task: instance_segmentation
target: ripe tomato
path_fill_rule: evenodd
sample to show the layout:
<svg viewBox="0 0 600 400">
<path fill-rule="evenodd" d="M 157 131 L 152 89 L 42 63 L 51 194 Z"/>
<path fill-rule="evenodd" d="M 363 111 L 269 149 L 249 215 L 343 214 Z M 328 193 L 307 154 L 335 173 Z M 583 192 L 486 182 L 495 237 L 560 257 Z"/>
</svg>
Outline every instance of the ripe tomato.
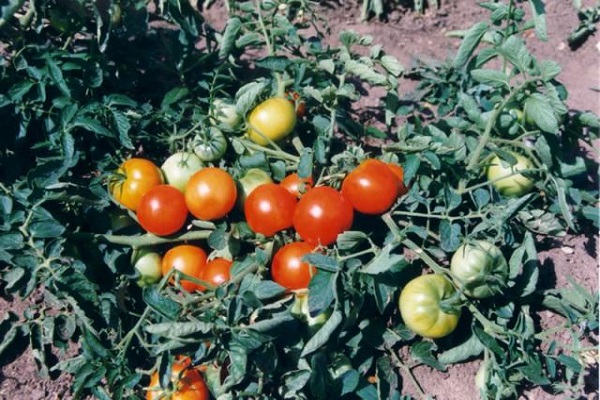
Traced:
<svg viewBox="0 0 600 400">
<path fill-rule="evenodd" d="M 419 335 L 430 338 L 440 338 L 449 334 L 454 331 L 458 323 L 460 315 L 460 308 L 450 312 L 443 310 L 441 306 L 442 301 L 452 296 L 456 291 L 448 279 L 441 275 L 435 274 L 428 275 L 422 275 L 410 281 L 403 289 L 399 298 L 399 309 L 402 317 L 407 327 Z"/>
<path fill-rule="evenodd" d="M 301 260 L 306 254 L 310 254 L 315 247 L 305 242 L 294 242 L 285 245 L 276 252 L 271 263 L 271 274 L 273 281 L 290 290 L 306 289 L 313 275 L 317 272 L 316 268 Z"/>
<path fill-rule="evenodd" d="M 246 200 L 250 193 L 259 186 L 266 183 L 274 183 L 270 176 L 267 172 L 259 168 L 251 168 L 245 173 L 243 177 L 238 180 L 238 205 L 243 208 Z"/>
<path fill-rule="evenodd" d="M 201 274 L 200 279 L 215 286 L 218 286 L 225 282 L 229 281 L 230 277 L 230 272 L 233 262 L 224 258 L 216 258 L 208 261 Z M 205 288 L 201 286 L 200 290 L 204 290 Z"/>
<path fill-rule="evenodd" d="M 173 388 L 161 388 L 158 371 L 154 372 L 151 378 L 146 395 L 147 400 L 169 399 L 174 400 L 209 400 L 210 394 L 207 386 L 200 372 L 195 368 L 191 366 L 191 360 L 187 357 L 182 357 L 175 360 L 172 365 L 170 381 Z"/>
<path fill-rule="evenodd" d="M 193 153 L 187 152 L 177 152 L 168 157 L 162 165 L 161 169 L 164 174 L 167 183 L 175 187 L 183 192 L 186 185 L 191 175 L 192 175 L 204 166 L 199 157 Z"/>
<path fill-rule="evenodd" d="M 135 249 L 132 255 L 132 263 L 134 267 L 140 275 L 136 283 L 141 287 L 149 286 L 159 281 L 162 277 L 162 270 L 161 266 L 162 262 L 162 258 L 160 254 L 149 248 Z"/>
<path fill-rule="evenodd" d="M 334 242 L 339 234 L 347 230 L 352 226 L 353 218 L 353 208 L 350 202 L 343 197 L 340 192 L 330 187 L 324 186 L 320 186 L 312 189 L 303 195 L 299 201 L 294 213 L 293 222 L 294 228 L 302 239 L 312 245 L 321 245 L 326 246 Z"/>
<path fill-rule="evenodd" d="M 296 124 L 296 112 L 293 105 L 287 99 L 278 97 L 274 97 L 266 100 L 254 108 L 251 112 L 248 118 L 249 129 L 248 130 L 248 137 L 254 142 L 261 145 L 266 145 L 271 141 L 276 142 L 285 138 L 292 132 Z"/>
<path fill-rule="evenodd" d="M 274 183 L 266 183 L 255 188 L 246 199 L 244 207 L 245 218 L 249 226 L 254 232 L 262 234 L 266 236 L 271 236 L 280 231 L 289 228 L 293 225 L 293 216 L 297 203 L 297 199 L 284 188 Z"/>
<path fill-rule="evenodd" d="M 480 298 L 486 298 L 501 292 L 507 281 L 508 277 L 508 264 L 500 249 L 493 244 L 486 241 L 479 240 L 471 243 L 465 243 L 459 247 L 452 257 L 451 262 L 451 272 L 458 281 L 459 285 L 464 286 L 464 293 L 471 297 Z"/>
<path fill-rule="evenodd" d="M 398 196 L 398 179 L 389 167 L 384 162 L 374 159 L 367 159 L 347 175 L 342 184 L 341 193 L 352 205 L 356 210 L 364 214 L 375 215 L 385 213 L 393 204 Z"/>
<path fill-rule="evenodd" d="M 402 167 L 400 165 L 392 163 L 387 163 L 388 166 L 397 179 L 398 185 L 398 196 L 402 196 L 408 192 L 408 188 L 405 186 L 404 181 L 404 171 Z"/>
<path fill-rule="evenodd" d="M 183 273 L 190 276 L 201 279 L 203 271 L 206 265 L 207 255 L 203 249 L 197 246 L 191 245 L 178 245 L 168 250 L 164 256 L 162 262 L 162 274 L 166 275 L 170 270 L 174 268 Z M 180 283 L 183 289 L 189 292 L 192 292 L 201 288 L 201 286 L 194 282 L 188 280 L 182 279 Z"/>
<path fill-rule="evenodd" d="M 183 193 L 173 186 L 162 184 L 152 188 L 142 196 L 141 200 L 136 213 L 140 225 L 147 231 L 156 235 L 163 236 L 175 233 L 181 229 L 184 225 L 188 215 L 188 211 Z"/>
<path fill-rule="evenodd" d="M 142 196 L 151 188 L 160 184 L 164 183 L 161 170 L 150 160 L 138 158 L 132 158 L 123 162 L 117 171 L 117 177 L 111 180 L 109 187 L 111 193 L 115 200 L 125 207 L 133 211 L 137 209 Z"/>
<path fill-rule="evenodd" d="M 293 173 L 286 176 L 279 184 L 286 189 L 295 196 L 299 198 L 307 191 L 312 187 L 314 183 L 312 177 L 304 178 L 301 179 L 297 173 Z"/>
<path fill-rule="evenodd" d="M 533 189 L 534 185 L 534 181 L 528 177 L 518 173 L 518 171 L 532 169 L 534 164 L 526 157 L 511 151 L 512 156 L 516 158 L 516 164 L 512 165 L 505 161 L 503 161 L 497 156 L 493 156 L 487 169 L 487 178 L 501 195 L 511 197 L 519 197 L 525 195 Z"/>
<path fill-rule="evenodd" d="M 190 178 L 184 192 L 186 205 L 191 213 L 198 219 L 210 221 L 222 218 L 230 212 L 235 204 L 237 196 L 237 187 L 235 182 L 229 173 L 222 169 L 214 167 L 207 167 L 195 173 Z"/>
</svg>

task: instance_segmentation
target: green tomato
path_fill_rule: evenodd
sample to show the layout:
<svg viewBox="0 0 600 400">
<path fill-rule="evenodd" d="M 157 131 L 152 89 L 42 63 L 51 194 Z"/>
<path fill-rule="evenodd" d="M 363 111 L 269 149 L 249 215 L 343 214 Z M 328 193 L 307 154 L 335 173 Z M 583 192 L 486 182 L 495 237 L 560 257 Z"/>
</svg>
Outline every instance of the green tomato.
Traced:
<svg viewBox="0 0 600 400">
<path fill-rule="evenodd" d="M 470 297 L 479 298 L 487 298 L 499 293 L 506 284 L 508 277 L 508 265 L 505 258 L 499 248 L 493 244 L 486 241 L 479 240 L 471 243 L 466 243 L 460 246 L 452 257 L 450 266 L 452 274 L 457 280 L 459 285 L 464 288 L 464 293 Z"/>
<path fill-rule="evenodd" d="M 525 195 L 533 189 L 535 181 L 517 172 L 533 168 L 533 163 L 526 157 L 516 153 L 512 152 L 510 154 L 516 159 L 516 163 L 512 165 L 496 156 L 491 159 L 487 171 L 487 178 L 501 195 L 509 197 L 519 197 Z"/>
<path fill-rule="evenodd" d="M 195 135 L 192 142 L 192 146 L 196 155 L 204 162 L 212 162 L 221 159 L 226 151 L 228 145 L 227 140 L 221 130 L 215 127 L 211 127 Z"/>
<path fill-rule="evenodd" d="M 429 338 L 441 338 L 451 333 L 456 329 L 460 316 L 461 312 L 459 308 L 446 309 L 442 304 L 443 301 L 455 295 L 456 291 L 449 280 L 442 275 L 434 274 L 430 274 L 417 277 L 410 281 L 403 289 L 399 298 L 399 309 L 403 319 L 407 327 L 417 334 Z"/>
<path fill-rule="evenodd" d="M 169 156 L 165 161 L 160 168 L 163 172 L 167 183 L 175 187 L 182 192 L 183 192 L 190 177 L 196 172 L 203 168 L 204 164 L 196 154 L 189 152 L 178 152 Z"/>
<path fill-rule="evenodd" d="M 263 184 L 268 183 L 273 183 L 273 181 L 269 174 L 265 171 L 261 169 L 257 168 L 250 168 L 244 175 L 244 176 L 237 181 L 238 190 L 237 205 L 243 209 L 244 204 L 246 199 L 255 188 Z"/>
<path fill-rule="evenodd" d="M 140 275 L 136 283 L 141 287 L 149 286 L 159 281 L 162 277 L 162 256 L 149 248 L 143 248 L 141 249 L 135 249 L 132 255 L 132 263 L 134 267 Z"/>
<path fill-rule="evenodd" d="M 310 313 L 308 299 L 309 292 L 306 290 L 295 292 L 295 299 L 290 312 L 297 318 L 302 321 L 305 322 L 311 335 L 317 332 L 329 318 L 331 314 L 330 310 L 323 311 L 313 317 Z"/>
<path fill-rule="evenodd" d="M 212 124 L 225 131 L 235 131 L 240 125 L 242 121 L 242 116 L 238 113 L 236 105 L 227 100 L 221 99 L 215 99 L 214 101 L 210 120 Z"/>
<path fill-rule="evenodd" d="M 296 111 L 293 104 L 287 99 L 278 97 L 274 97 L 266 100 L 254 108 L 251 112 L 248 118 L 249 129 L 248 130 L 248 137 L 254 142 L 260 145 L 267 145 L 271 141 L 276 142 L 281 140 L 288 136 L 294 129 L 297 120 Z"/>
</svg>

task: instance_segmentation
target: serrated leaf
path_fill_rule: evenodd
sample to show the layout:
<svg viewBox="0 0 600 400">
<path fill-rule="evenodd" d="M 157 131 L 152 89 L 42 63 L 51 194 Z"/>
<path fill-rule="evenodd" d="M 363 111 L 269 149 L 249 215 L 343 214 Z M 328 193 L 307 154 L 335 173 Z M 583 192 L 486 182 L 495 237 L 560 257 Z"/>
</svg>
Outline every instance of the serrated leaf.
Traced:
<svg viewBox="0 0 600 400">
<path fill-rule="evenodd" d="M 520 71 L 525 72 L 529 70 L 533 59 L 524 42 L 515 35 L 511 35 L 500 47 L 499 50 L 500 54 L 504 57 Z"/>
<path fill-rule="evenodd" d="M 340 267 L 338 262 L 333 258 L 322 254 L 316 253 L 311 253 L 313 254 L 308 254 L 302 257 L 302 261 L 307 263 L 319 269 L 329 272 L 338 272 Z"/>
<path fill-rule="evenodd" d="M 439 231 L 441 241 L 440 246 L 444 251 L 448 252 L 452 252 L 456 250 L 461 244 L 462 240 L 462 236 L 461 227 L 458 223 L 452 223 L 448 220 L 445 219 L 440 222 L 440 226 Z"/>
<path fill-rule="evenodd" d="M 534 21 L 535 32 L 538 38 L 543 41 L 547 41 L 548 39 L 546 23 L 546 15 L 544 2 L 541 0 L 528 0 L 531 8 L 532 14 L 533 23 Z"/>
<path fill-rule="evenodd" d="M 238 17 L 234 17 L 229 19 L 226 24 L 220 44 L 219 54 L 219 58 L 226 58 L 234 49 L 237 36 L 242 26 L 242 22 Z"/>
<path fill-rule="evenodd" d="M 362 268 L 361 272 L 368 274 L 375 275 L 388 272 L 397 264 L 401 263 L 406 262 L 403 255 L 399 254 L 392 254 L 391 251 L 397 247 L 397 244 L 389 244 L 383 247 L 381 251 L 367 264 Z"/>
<path fill-rule="evenodd" d="M 524 113 L 529 118 L 543 131 L 554 134 L 558 133 L 559 128 L 558 125 L 558 121 L 549 100 L 543 95 L 539 93 L 533 93 L 524 101 Z"/>
<path fill-rule="evenodd" d="M 205 323 L 201 321 L 190 321 L 188 322 L 170 322 L 158 323 L 149 325 L 144 328 L 148 333 L 156 335 L 171 337 L 179 337 L 186 336 L 197 333 L 205 333 L 209 332 L 211 328 L 210 324 Z"/>
<path fill-rule="evenodd" d="M 179 315 L 181 311 L 181 305 L 166 297 L 162 296 L 156 287 L 152 286 L 144 288 L 143 293 L 143 298 L 146 304 L 156 311 L 160 314 L 174 321 Z"/>
<path fill-rule="evenodd" d="M 484 69 L 476 69 L 469 71 L 474 79 L 479 82 L 493 87 L 509 87 L 509 79 L 507 75 L 503 72 L 498 70 Z"/>
<path fill-rule="evenodd" d="M 273 298 L 279 296 L 284 293 L 286 289 L 280 285 L 272 281 L 264 280 L 266 281 L 261 281 L 257 283 L 253 288 L 254 293 L 257 297 L 257 298 L 261 300 L 265 300 Z"/>
<path fill-rule="evenodd" d="M 434 342 L 422 340 L 410 346 L 410 353 L 413 358 L 439 371 L 446 371 L 445 366 L 441 363 L 433 356 L 433 352 L 437 349 L 437 344 L 436 346 Z"/>
<path fill-rule="evenodd" d="M 439 354 L 437 358 L 440 363 L 448 365 L 459 363 L 480 355 L 484 351 L 485 347 L 481 342 L 477 336 L 472 333 L 467 340 L 454 347 Z"/>
<path fill-rule="evenodd" d="M 350 59 L 345 62 L 345 69 L 347 73 L 353 74 L 363 80 L 368 82 L 372 84 L 381 86 L 387 84 L 387 78 L 383 75 L 374 70 L 372 67 L 362 63 L 356 60 Z"/>
<path fill-rule="evenodd" d="M 310 354 L 316 351 L 323 346 L 330 340 L 332 336 L 335 337 L 334 332 L 343 320 L 342 314 L 339 310 L 335 310 L 330 317 L 324 324 L 310 339 L 305 345 L 301 353 L 301 357 L 305 357 Z"/>
<path fill-rule="evenodd" d="M 262 94 L 268 86 L 268 82 L 264 80 L 257 81 L 251 82 L 241 87 L 236 94 L 236 107 L 239 112 L 244 115 L 256 104 L 257 100 Z"/>
<path fill-rule="evenodd" d="M 539 63 L 538 67 L 540 71 L 540 78 L 545 81 L 549 81 L 555 78 L 561 72 L 561 68 L 559 64 L 553 61 L 545 60 Z"/>
<path fill-rule="evenodd" d="M 283 326 L 297 320 L 294 317 L 288 313 L 280 313 L 275 315 L 271 318 L 259 321 L 248 325 L 248 329 L 258 332 L 267 334 L 281 328 Z"/>
<path fill-rule="evenodd" d="M 466 33 L 460 45 L 456 55 L 453 62 L 453 66 L 456 68 L 461 68 L 465 65 L 472 55 L 473 52 L 478 45 L 486 31 L 488 30 L 488 26 L 486 23 L 480 22 L 471 27 Z"/>
<path fill-rule="evenodd" d="M 169 107 L 174 104 L 179 102 L 190 94 L 190 90 L 185 87 L 175 87 L 167 92 L 164 96 L 160 105 L 161 109 L 165 109 Z"/>
<path fill-rule="evenodd" d="M 312 277 L 308 287 L 309 292 L 308 299 L 309 312 L 312 316 L 316 316 L 318 313 L 328 309 L 335 299 L 335 294 L 336 290 L 335 283 L 336 275 L 328 272 L 320 272 Z"/>
<path fill-rule="evenodd" d="M 397 58 L 389 55 L 385 55 L 380 60 L 383 68 L 390 73 L 393 77 L 398 77 L 404 72 L 404 68 Z"/>
</svg>

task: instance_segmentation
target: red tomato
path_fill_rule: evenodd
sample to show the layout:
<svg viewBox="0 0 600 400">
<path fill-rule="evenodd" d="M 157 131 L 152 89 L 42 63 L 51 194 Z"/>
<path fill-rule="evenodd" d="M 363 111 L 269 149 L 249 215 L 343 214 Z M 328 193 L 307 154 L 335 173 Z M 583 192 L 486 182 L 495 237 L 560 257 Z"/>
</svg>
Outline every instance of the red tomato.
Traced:
<svg viewBox="0 0 600 400">
<path fill-rule="evenodd" d="M 295 208 L 298 200 L 289 192 L 284 188 L 274 183 L 267 183 L 259 186 L 254 189 L 247 198 L 244 205 L 245 218 L 248 224 L 253 231 L 267 236 L 271 236 L 280 231 L 289 228 L 293 225 L 293 217 Z"/>
<path fill-rule="evenodd" d="M 151 378 L 150 383 L 147 389 L 146 398 L 148 400 L 168 399 L 175 400 L 209 400 L 210 394 L 204 379 L 198 369 L 192 367 L 190 357 L 180 357 L 172 365 L 170 381 L 173 387 L 172 390 L 161 388 L 158 371 L 154 372 Z"/>
<path fill-rule="evenodd" d="M 117 175 L 109 183 L 109 189 L 115 200 L 125 207 L 133 211 L 137 209 L 142 196 L 153 187 L 163 183 L 163 176 L 161 170 L 153 162 L 146 159 L 138 158 L 132 158 L 123 162 L 117 171 Z"/>
<path fill-rule="evenodd" d="M 407 193 L 408 193 L 408 188 L 405 186 L 404 181 L 404 172 L 402 166 L 392 163 L 387 163 L 388 166 L 392 172 L 396 177 L 398 182 L 398 196 L 402 196 Z"/>
<path fill-rule="evenodd" d="M 352 205 L 356 210 L 364 214 L 375 215 L 381 214 L 387 211 L 393 204 L 398 196 L 398 180 L 396 176 L 388 166 L 384 162 L 373 159 L 369 159 L 364 161 L 347 175 L 342 184 L 341 193 Z"/>
<path fill-rule="evenodd" d="M 186 205 L 184 195 L 174 186 L 162 184 L 154 187 L 144 194 L 137 209 L 137 217 L 140 224 L 145 230 L 156 235 L 164 236 L 172 234 L 180 230 L 184 225 L 188 215 L 188 211 Z"/>
<path fill-rule="evenodd" d="M 286 189 L 295 196 L 299 198 L 307 191 L 312 187 L 314 183 L 312 177 L 304 178 L 300 178 L 297 173 L 292 173 L 284 178 L 279 184 Z"/>
<path fill-rule="evenodd" d="M 207 255 L 203 249 L 197 246 L 189 245 L 178 245 L 167 251 L 162 260 L 162 272 L 164 277 L 170 270 L 174 268 L 187 275 L 200 279 L 202 279 L 203 271 L 206 265 Z M 188 280 L 182 279 L 180 282 L 182 288 L 188 292 L 192 292 L 201 288 L 202 286 Z"/>
<path fill-rule="evenodd" d="M 216 258 L 207 262 L 200 277 L 202 280 L 215 286 L 218 286 L 230 280 L 230 272 L 233 262 L 224 258 Z M 206 289 L 203 286 L 201 289 L 202 290 Z"/>
<path fill-rule="evenodd" d="M 291 102 L 295 109 L 297 118 L 303 118 L 306 112 L 306 104 L 304 100 L 303 100 L 298 92 L 294 91 L 288 91 L 287 94 L 287 99 Z"/>
<path fill-rule="evenodd" d="M 339 234 L 347 230 L 352 226 L 353 218 L 353 209 L 351 203 L 342 196 L 340 192 L 330 187 L 320 186 L 312 189 L 303 195 L 296 208 L 293 219 L 293 226 L 302 239 L 312 245 L 321 245 L 326 246 L 334 242 Z"/>
<path fill-rule="evenodd" d="M 226 171 L 222 169 L 214 167 L 208 167 L 200 170 L 191 176 L 185 188 L 184 194 L 186 204 L 189 210 L 196 218 L 209 221 L 216 220 L 224 217 L 231 211 L 235 204 L 237 196 L 237 187 L 235 182 L 231 175 Z"/>
<path fill-rule="evenodd" d="M 295 290 L 307 288 L 312 277 L 317 272 L 316 268 L 301 260 L 306 254 L 310 254 L 315 247 L 305 242 L 295 242 L 286 245 L 277 251 L 272 261 L 271 268 L 271 274 L 273 281 L 290 290 Z"/>
</svg>

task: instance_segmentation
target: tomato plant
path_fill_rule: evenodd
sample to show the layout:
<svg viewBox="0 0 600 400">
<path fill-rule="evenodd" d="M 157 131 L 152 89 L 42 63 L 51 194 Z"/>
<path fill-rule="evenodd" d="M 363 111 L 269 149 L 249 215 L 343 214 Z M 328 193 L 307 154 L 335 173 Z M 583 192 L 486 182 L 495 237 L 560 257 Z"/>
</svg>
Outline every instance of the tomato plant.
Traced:
<svg viewBox="0 0 600 400">
<path fill-rule="evenodd" d="M 477 298 L 486 298 L 502 292 L 508 280 L 508 265 L 500 249 L 490 242 L 480 240 L 472 243 L 466 243 L 460 246 L 452 256 L 450 267 L 453 275 L 464 289 L 465 294 Z"/>
<path fill-rule="evenodd" d="M 225 217 L 234 207 L 237 197 L 237 187 L 235 182 L 231 175 L 226 171 L 222 169 L 214 167 L 207 167 L 197 172 L 190 177 L 185 189 L 185 202 L 191 214 L 199 219 L 208 221 L 215 220 Z"/>
<path fill-rule="evenodd" d="M 244 210 L 245 219 L 252 230 L 257 233 L 267 236 L 271 236 L 278 232 L 291 227 L 293 224 L 293 217 L 297 202 L 296 198 L 284 188 L 274 183 L 266 183 L 256 187 L 250 194 L 245 201 Z"/>
<path fill-rule="evenodd" d="M 312 277 L 316 272 L 316 268 L 301 259 L 306 255 L 309 254 L 314 250 L 314 246 L 303 242 L 294 242 L 285 245 L 276 252 L 271 263 L 271 274 L 273 281 L 290 290 L 306 289 Z"/>
<path fill-rule="evenodd" d="M 254 142 L 261 145 L 267 145 L 271 141 L 276 142 L 281 140 L 288 136 L 293 130 L 296 124 L 296 111 L 293 105 L 287 99 L 278 97 L 273 97 L 262 102 L 253 109 L 248 117 L 248 137 Z"/>
<path fill-rule="evenodd" d="M 160 169 L 150 160 L 139 158 L 132 158 L 123 162 L 116 172 L 116 177 L 111 180 L 109 184 L 110 191 L 115 200 L 127 208 L 134 211 L 137 209 L 142 197 L 147 191 L 153 187 L 163 183 L 163 176 Z"/>
<path fill-rule="evenodd" d="M 167 398 L 174 400 L 210 400 L 210 394 L 204 379 L 198 369 L 194 368 L 191 364 L 189 357 L 183 357 L 177 359 L 172 363 L 168 380 L 168 387 L 163 387 L 161 383 L 162 381 L 158 371 L 154 372 L 151 377 L 150 382 L 147 388 L 146 397 L 147 400 L 157 400 Z"/>
<path fill-rule="evenodd" d="M 238 111 L 235 104 L 225 99 L 218 98 L 214 100 L 211 116 L 211 122 L 221 129 L 228 132 L 236 130 L 241 125 L 242 117 Z"/>
<path fill-rule="evenodd" d="M 392 171 L 390 167 L 383 162 L 375 159 L 367 159 L 349 173 L 343 181 L 341 190 L 342 196 L 348 200 L 357 211 L 366 214 L 374 215 L 381 214 L 389 210 L 397 198 L 399 185 L 397 176 Z"/>
<path fill-rule="evenodd" d="M 532 190 L 534 186 L 534 180 L 518 172 L 525 170 L 531 170 L 534 164 L 526 157 L 510 151 L 510 157 L 514 158 L 515 162 L 502 160 L 499 156 L 492 157 L 487 168 L 487 178 L 501 195 L 506 196 L 514 196 L 518 197 L 526 194 Z"/>
<path fill-rule="evenodd" d="M 299 198 L 314 185 L 313 177 L 301 178 L 299 177 L 298 173 L 293 173 L 286 176 L 279 184 L 295 196 Z"/>
<path fill-rule="evenodd" d="M 179 231 L 184 225 L 188 216 L 188 211 L 183 193 L 174 186 L 162 184 L 154 187 L 147 191 L 142 197 L 136 211 L 137 218 L 141 226 L 148 232 L 161 236 L 170 235 Z"/>
<path fill-rule="evenodd" d="M 200 247 L 192 245 L 178 245 L 171 248 L 164 254 L 161 266 L 162 274 L 165 275 L 174 269 L 184 274 L 195 278 L 202 279 L 203 272 L 206 266 L 207 258 L 206 252 Z M 181 277 L 180 284 L 183 289 L 189 292 L 201 289 L 203 287 L 197 283 Z"/>
<path fill-rule="evenodd" d="M 431 338 L 440 338 L 448 335 L 456 329 L 461 313 L 460 308 L 448 302 L 453 299 L 456 292 L 450 281 L 442 275 L 434 274 L 427 274 L 413 279 L 403 288 L 399 298 L 399 309 L 404 322 L 409 329 L 424 337 Z"/>
<path fill-rule="evenodd" d="M 140 249 L 135 249 L 131 257 L 133 266 L 139 274 L 139 278 L 136 282 L 141 288 L 158 282 L 162 277 L 162 256 L 157 252 L 150 248 L 142 248 Z"/>
<path fill-rule="evenodd" d="M 188 181 L 191 175 L 203 168 L 203 163 L 198 156 L 193 153 L 187 152 L 178 152 L 169 156 L 160 167 L 164 175 L 166 182 L 183 192 Z"/>
<path fill-rule="evenodd" d="M 339 234 L 349 229 L 352 225 L 354 217 L 354 211 L 350 202 L 345 199 L 340 192 L 330 187 L 320 186 L 312 189 L 302 196 L 296 207 L 293 217 L 293 225 L 299 236 L 305 241 L 314 245 L 321 245 L 326 246 L 335 242 Z"/>
</svg>

